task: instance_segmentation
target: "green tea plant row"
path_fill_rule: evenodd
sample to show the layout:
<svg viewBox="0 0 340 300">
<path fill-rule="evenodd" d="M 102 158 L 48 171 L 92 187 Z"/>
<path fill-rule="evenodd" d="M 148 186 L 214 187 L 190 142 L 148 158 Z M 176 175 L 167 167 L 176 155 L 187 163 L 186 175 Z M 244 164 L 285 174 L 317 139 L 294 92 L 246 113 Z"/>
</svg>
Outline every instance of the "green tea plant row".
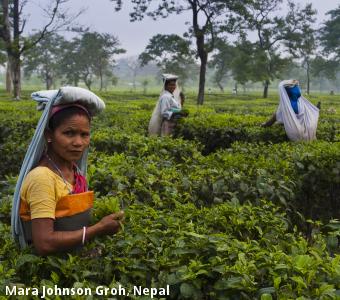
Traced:
<svg viewBox="0 0 340 300">
<path fill-rule="evenodd" d="M 180 139 L 173 140 L 169 139 L 151 139 L 137 135 L 113 134 L 101 132 L 93 135 L 96 152 L 90 164 L 89 173 L 91 185 L 101 195 L 117 194 L 128 203 L 140 202 L 147 203 L 153 202 L 156 196 L 160 198 L 159 202 L 164 205 L 174 200 L 182 203 L 191 202 L 199 206 L 207 206 L 237 198 L 241 203 L 251 199 L 264 198 L 282 206 L 296 224 L 296 211 L 302 218 L 299 223 L 305 225 L 305 220 L 312 218 L 328 222 L 331 218 L 337 218 L 340 212 L 339 202 L 340 198 L 340 157 L 339 144 L 320 141 L 311 143 L 291 143 L 287 142 L 278 144 L 234 143 L 231 148 L 204 157 L 199 150 L 201 145 Z"/>
<path fill-rule="evenodd" d="M 276 107 L 272 105 L 263 109 L 264 101 L 247 99 L 235 101 L 228 98 L 228 103 L 215 102 L 212 106 L 207 106 L 200 109 L 188 103 L 190 116 L 177 127 L 176 135 L 185 139 L 198 141 L 202 146 L 201 150 L 203 154 L 208 154 L 217 150 L 228 148 L 235 142 L 240 141 L 252 143 L 264 142 L 269 143 L 279 143 L 287 141 L 283 126 L 276 125 L 271 128 L 262 129 L 259 125 L 267 119 Z M 32 101 L 14 103 L 9 101 L 0 102 L 0 114 L 1 120 L 0 129 L 0 156 L 8 159 L 0 161 L 0 178 L 7 174 L 17 174 L 26 149 L 33 133 L 39 117 L 39 113 L 35 111 Z M 109 134 L 116 133 L 137 133 L 143 136 L 147 135 L 147 128 L 151 113 L 154 105 L 148 101 L 128 101 L 132 96 L 123 95 L 124 99 L 108 103 L 106 111 L 93 122 L 93 132 L 98 133 L 111 128 Z M 317 135 L 320 140 L 335 142 L 340 142 L 340 115 L 335 111 L 329 112 L 326 105 L 321 114 Z M 104 97 L 111 98 L 113 97 L 104 92 Z M 244 107 L 249 107 L 253 109 L 244 111 Z M 335 104 L 331 104 L 331 109 Z"/>
<path fill-rule="evenodd" d="M 203 153 L 208 154 L 218 149 L 229 148 L 235 141 L 242 141 L 252 143 L 262 142 L 271 143 L 279 143 L 288 141 L 284 129 L 283 125 L 277 124 L 270 128 L 263 128 L 259 126 L 266 119 L 262 116 L 248 115 L 239 115 L 227 113 L 200 113 L 182 122 L 177 129 L 176 136 L 186 139 L 200 142 L 204 147 Z M 340 120 L 330 119 L 320 121 L 317 132 L 317 136 L 319 140 L 334 142 L 340 142 Z"/>
<path fill-rule="evenodd" d="M 0 257 L 2 262 L 0 266 L 0 294 L 4 294 L 4 286 L 12 284 L 41 288 L 43 286 L 52 287 L 56 285 L 64 287 L 90 287 L 94 290 L 97 285 L 116 287 L 120 284 L 132 290 L 132 285 L 141 285 L 147 287 L 158 287 L 170 286 L 170 299 L 335 299 L 339 296 L 340 286 L 340 256 L 330 257 L 326 249 L 326 245 L 320 233 L 313 233 L 313 243 L 309 242 L 296 231 L 290 232 L 284 216 L 269 202 L 261 201 L 260 206 L 247 203 L 243 205 L 232 202 L 223 203 L 212 207 L 199 209 L 192 204 L 179 204 L 173 209 L 156 209 L 148 205 L 133 205 L 126 209 L 127 219 L 124 231 L 112 237 L 102 238 L 88 244 L 81 254 L 57 255 L 43 258 L 30 254 L 29 249 L 23 252 L 18 250 L 11 240 L 8 225 L 0 223 L 1 241 Z M 95 213 L 99 218 L 103 213 L 98 214 L 102 202 L 96 201 Z M 108 198 L 103 202 L 111 202 L 111 207 L 118 205 L 116 198 Z"/>
</svg>

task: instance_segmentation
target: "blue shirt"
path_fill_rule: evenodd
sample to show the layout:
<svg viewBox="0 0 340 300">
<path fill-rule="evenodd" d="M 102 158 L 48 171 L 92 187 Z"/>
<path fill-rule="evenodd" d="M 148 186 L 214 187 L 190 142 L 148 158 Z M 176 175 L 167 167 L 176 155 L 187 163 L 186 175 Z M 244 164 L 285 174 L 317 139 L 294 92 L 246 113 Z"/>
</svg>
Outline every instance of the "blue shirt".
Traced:
<svg viewBox="0 0 340 300">
<path fill-rule="evenodd" d="M 290 99 L 291 105 L 295 113 L 298 114 L 298 100 L 301 96 L 301 92 L 298 86 L 296 85 L 292 87 L 285 87 L 285 89 Z"/>
</svg>

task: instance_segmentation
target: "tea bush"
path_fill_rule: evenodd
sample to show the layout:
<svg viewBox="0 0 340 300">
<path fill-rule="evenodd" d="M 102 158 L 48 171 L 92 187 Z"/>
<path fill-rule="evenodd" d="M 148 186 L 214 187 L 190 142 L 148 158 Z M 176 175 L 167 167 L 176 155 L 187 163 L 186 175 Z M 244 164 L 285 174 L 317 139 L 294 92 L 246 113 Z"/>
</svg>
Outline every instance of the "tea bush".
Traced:
<svg viewBox="0 0 340 300">
<path fill-rule="evenodd" d="M 199 141 L 204 147 L 203 154 L 208 154 L 220 148 L 229 148 L 234 142 L 239 141 L 254 143 L 258 142 L 277 143 L 288 141 L 283 125 L 276 124 L 269 128 L 263 128 L 259 126 L 267 119 L 261 116 L 247 115 L 201 113 L 181 122 L 177 129 L 176 136 L 181 137 L 185 139 Z M 325 141 L 336 142 L 340 142 L 340 133 L 339 129 L 340 125 L 333 120 L 327 120 L 319 122 L 317 133 L 317 137 Z"/>
<path fill-rule="evenodd" d="M 162 287 L 170 284 L 170 299 L 216 299 L 239 298 L 250 299 L 259 298 L 263 295 L 270 295 L 274 298 L 289 299 L 301 297 L 326 299 L 336 297 L 340 279 L 339 256 L 331 257 L 327 254 L 325 242 L 319 234 L 314 234 L 312 245 L 296 232 L 288 232 L 285 217 L 270 203 L 261 200 L 261 205 L 257 206 L 247 203 L 243 205 L 229 202 L 212 207 L 199 209 L 191 204 L 179 205 L 173 209 L 156 209 L 146 205 L 134 205 L 126 209 L 127 219 L 124 231 L 112 237 L 102 238 L 88 244 L 81 254 L 56 255 L 43 258 L 18 250 L 11 240 L 6 226 L 2 225 L 0 229 L 3 248 L 0 253 L 3 262 L 2 267 L 1 286 L 18 283 L 32 287 L 52 286 L 56 284 L 63 287 L 81 286 L 94 288 L 99 285 L 113 287 L 119 284 L 130 288 L 134 285 L 141 285 L 145 287 Z M 94 210 L 97 214 L 100 203 Z M 107 207 L 104 200 L 102 206 Z"/>
</svg>

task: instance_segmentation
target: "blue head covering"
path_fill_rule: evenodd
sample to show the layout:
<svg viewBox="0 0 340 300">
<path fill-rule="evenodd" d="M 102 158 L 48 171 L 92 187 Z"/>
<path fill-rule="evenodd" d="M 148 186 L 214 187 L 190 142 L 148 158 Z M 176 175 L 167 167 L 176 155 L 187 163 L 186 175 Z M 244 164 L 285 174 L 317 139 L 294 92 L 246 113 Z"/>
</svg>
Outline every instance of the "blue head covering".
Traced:
<svg viewBox="0 0 340 300">
<path fill-rule="evenodd" d="M 298 100 L 301 96 L 301 92 L 299 87 L 298 85 L 294 85 L 293 87 L 286 86 L 285 89 L 289 97 L 291 104 L 292 107 L 295 113 L 298 114 Z"/>
</svg>

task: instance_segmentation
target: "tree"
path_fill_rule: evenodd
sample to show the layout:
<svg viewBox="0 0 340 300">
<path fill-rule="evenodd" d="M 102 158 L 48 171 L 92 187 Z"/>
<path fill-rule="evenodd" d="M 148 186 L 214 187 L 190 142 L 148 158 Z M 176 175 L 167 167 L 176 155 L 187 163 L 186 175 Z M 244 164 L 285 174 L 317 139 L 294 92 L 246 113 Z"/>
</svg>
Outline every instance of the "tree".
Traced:
<svg viewBox="0 0 340 300">
<path fill-rule="evenodd" d="M 232 62 L 235 56 L 235 47 L 231 45 L 229 45 L 226 41 L 222 39 L 218 39 L 216 42 L 216 49 L 219 51 L 213 55 L 210 64 L 215 68 L 215 72 L 213 76 L 213 79 L 222 92 L 224 92 L 224 90 L 222 82 L 226 79 L 228 75 L 231 71 L 231 68 Z"/>
<path fill-rule="evenodd" d="M 320 35 L 321 45 L 323 47 L 322 56 L 315 59 L 313 66 L 313 71 L 320 76 L 324 76 L 331 80 L 335 82 L 336 81 L 340 66 L 340 4 L 337 9 L 331 10 L 326 14 L 330 16 L 330 19 L 326 21 L 320 31 Z"/>
<path fill-rule="evenodd" d="M 130 57 L 126 59 L 127 65 L 127 66 L 132 73 L 132 78 L 133 90 L 136 90 L 136 77 L 139 69 L 140 63 L 139 59 L 137 59 L 134 57 Z"/>
<path fill-rule="evenodd" d="M 263 83 L 264 88 L 262 97 L 267 98 L 268 94 L 268 88 L 272 80 L 278 77 L 285 67 L 288 60 L 279 55 L 282 49 L 280 43 L 288 39 L 289 39 L 289 34 L 294 33 L 300 20 L 296 18 L 296 14 L 295 7 L 292 2 L 289 2 L 289 11 L 286 16 L 279 16 L 277 13 L 283 1 L 281 0 L 254 0 L 246 6 L 247 12 L 245 15 L 245 27 L 256 34 L 257 40 L 252 47 L 256 53 L 254 68 L 258 73 L 258 77 Z"/>
<path fill-rule="evenodd" d="M 287 39 L 285 43 L 289 51 L 295 59 L 301 60 L 302 67 L 306 70 L 307 86 L 306 91 L 309 95 L 310 91 L 311 61 L 315 58 L 317 50 L 317 43 L 316 30 L 312 26 L 316 20 L 315 16 L 317 11 L 312 9 L 312 4 L 307 4 L 304 9 L 300 10 L 295 9 L 295 4 L 291 3 L 292 7 L 291 11 L 296 13 L 293 19 L 299 20 L 295 27 L 293 32 L 289 34 L 289 39 Z"/>
<path fill-rule="evenodd" d="M 256 48 L 256 44 L 246 40 L 242 38 L 235 44 L 235 48 L 234 55 L 230 63 L 231 68 L 234 80 L 238 83 L 242 85 L 246 84 L 246 82 L 251 81 L 261 81 L 263 80 L 261 72 L 257 72 L 259 67 L 261 58 Z M 237 84 L 235 88 L 237 90 Z"/>
<path fill-rule="evenodd" d="M 71 41 L 63 40 L 61 43 L 61 49 L 62 53 L 61 54 L 63 58 L 60 62 L 59 67 L 63 78 L 62 83 L 65 84 L 70 84 L 78 87 L 79 82 L 81 78 L 81 71 L 82 59 L 79 54 L 80 43 L 80 39 L 74 39 Z"/>
<path fill-rule="evenodd" d="M 167 18 L 171 13 L 180 14 L 186 11 L 190 11 L 192 15 L 192 22 L 188 33 L 192 35 L 195 40 L 196 48 L 196 54 L 200 61 L 199 89 L 197 99 L 197 104 L 203 104 L 204 100 L 204 95 L 206 71 L 208 55 L 215 47 L 214 42 L 219 29 L 218 17 L 229 12 L 229 16 L 225 15 L 226 19 L 232 21 L 224 28 L 232 31 L 234 30 L 233 26 L 229 26 L 234 23 L 233 13 L 240 13 L 244 8 L 244 4 L 250 0 L 231 1 L 233 0 L 184 0 L 180 1 L 154 0 L 131 0 L 133 4 L 135 4 L 133 12 L 130 13 L 131 21 L 142 20 L 145 15 L 152 17 L 155 21 L 158 18 Z M 110 0 L 116 3 L 115 9 L 118 10 L 122 8 L 122 0 Z"/>
<path fill-rule="evenodd" d="M 60 62 L 64 59 L 63 55 L 62 47 L 65 43 L 64 39 L 62 36 L 54 34 L 48 34 L 36 47 L 31 49 L 26 53 L 24 61 L 24 72 L 25 76 L 29 78 L 33 72 L 36 72 L 41 79 L 45 82 L 46 89 L 50 89 L 54 85 L 55 79 L 59 76 L 60 72 Z"/>
<path fill-rule="evenodd" d="M 113 70 L 115 62 L 114 55 L 124 53 L 127 51 L 125 49 L 119 48 L 120 44 L 118 38 L 110 34 L 106 33 L 99 34 L 95 32 L 93 33 L 89 33 L 89 35 L 92 35 L 92 42 L 96 48 L 97 55 L 97 59 L 93 60 L 95 74 L 99 77 L 100 81 L 100 90 L 104 89 L 103 88 L 103 76 L 109 77 L 113 77 Z"/>
<path fill-rule="evenodd" d="M 323 58 L 325 57 L 320 56 L 316 56 L 311 62 L 311 72 L 313 76 L 318 78 L 318 82 L 321 84 L 325 79 L 327 79 L 331 81 L 336 82 L 337 78 L 337 72 L 339 67 L 338 65 L 334 63 L 334 61 Z"/>
<path fill-rule="evenodd" d="M 340 6 L 336 9 L 332 10 L 326 13 L 330 16 L 330 20 L 326 21 L 320 31 L 320 36 L 321 42 L 325 52 L 330 55 L 334 62 L 340 62 Z"/>
<path fill-rule="evenodd" d="M 64 49 L 63 56 L 63 60 L 61 63 L 61 68 L 65 76 L 68 81 L 78 85 L 79 80 L 83 80 L 88 89 L 90 90 L 95 76 L 97 76 L 100 80 L 100 89 L 103 89 L 103 80 L 104 76 L 111 78 L 113 76 L 114 58 L 114 54 L 126 52 L 125 50 L 118 47 L 119 43 L 118 39 L 114 36 L 106 33 L 102 34 L 97 32 L 84 32 L 80 38 L 75 38 L 70 42 L 64 42 L 63 49 Z"/>
<path fill-rule="evenodd" d="M 114 75 L 112 75 L 110 79 L 111 80 L 111 84 L 114 86 L 117 86 L 118 82 L 118 77 Z"/>
<path fill-rule="evenodd" d="M 13 86 L 13 94 L 15 99 L 20 99 L 21 81 L 21 58 L 24 53 L 38 44 L 46 35 L 70 24 L 77 16 L 72 16 L 68 17 L 68 14 L 60 8 L 69 0 L 51 0 L 50 6 L 44 9 L 45 14 L 47 14 L 49 19 L 44 27 L 36 34 L 34 40 L 23 36 L 23 32 L 28 19 L 23 18 L 23 10 L 28 0 L 2 0 L 0 3 L 0 37 L 4 42 L 8 58 L 8 63 L 10 67 Z"/>
<path fill-rule="evenodd" d="M 7 70 L 9 70 L 9 68 L 7 68 L 8 64 L 7 63 L 7 58 L 6 49 L 3 41 L 0 38 L 0 65 L 6 67 L 6 89 L 7 92 L 10 92 L 11 90 L 10 86 L 8 86 L 8 82 L 11 82 L 7 80 L 10 79 L 10 74 Z"/>
<path fill-rule="evenodd" d="M 232 75 L 236 82 L 244 86 L 250 81 L 255 82 L 264 82 L 264 93 L 263 97 L 267 97 L 268 88 L 270 80 L 280 77 L 283 71 L 286 69 L 289 59 L 285 58 L 281 58 L 279 54 L 272 51 L 270 55 L 261 48 L 257 42 L 248 41 L 245 37 L 241 37 L 235 44 L 234 53 L 232 60 L 230 63 L 230 67 L 232 71 Z"/>
<path fill-rule="evenodd" d="M 149 83 L 149 80 L 148 79 L 144 79 L 142 82 L 143 89 L 143 93 L 146 94 L 147 92 L 147 87 Z"/>
<path fill-rule="evenodd" d="M 151 38 L 144 52 L 140 54 L 139 59 L 142 67 L 150 62 L 156 62 L 157 66 L 161 68 L 161 72 L 166 73 L 174 73 L 178 75 L 183 85 L 184 85 L 189 75 L 190 65 L 194 64 L 193 53 L 190 47 L 190 41 L 188 41 L 175 34 L 165 35 L 157 34 Z"/>
</svg>

